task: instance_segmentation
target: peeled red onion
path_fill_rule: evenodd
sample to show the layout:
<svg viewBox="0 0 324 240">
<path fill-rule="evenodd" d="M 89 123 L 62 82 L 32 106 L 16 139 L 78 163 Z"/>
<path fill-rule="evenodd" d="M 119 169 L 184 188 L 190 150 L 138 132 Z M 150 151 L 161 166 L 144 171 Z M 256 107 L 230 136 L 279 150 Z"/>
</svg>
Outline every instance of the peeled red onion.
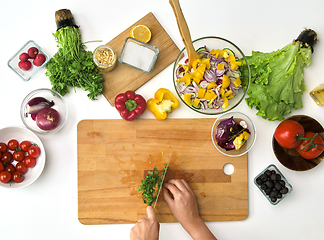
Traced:
<svg viewBox="0 0 324 240">
<path fill-rule="evenodd" d="M 58 127 L 58 126 L 60 122 L 60 116 L 59 112 L 52 108 L 45 108 L 47 109 L 43 109 L 37 113 L 36 118 L 36 123 L 39 128 L 43 130 L 52 130 Z"/>
</svg>

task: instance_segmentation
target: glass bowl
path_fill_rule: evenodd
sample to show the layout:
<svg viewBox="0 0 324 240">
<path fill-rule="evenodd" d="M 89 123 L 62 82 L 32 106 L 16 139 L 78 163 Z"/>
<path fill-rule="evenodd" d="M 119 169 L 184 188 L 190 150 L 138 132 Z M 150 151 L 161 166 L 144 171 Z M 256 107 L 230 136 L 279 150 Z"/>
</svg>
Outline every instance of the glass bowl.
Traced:
<svg viewBox="0 0 324 240">
<path fill-rule="evenodd" d="M 275 165 L 271 164 L 258 175 L 255 177 L 254 182 L 255 184 L 272 205 L 276 205 L 277 204 L 281 201 L 287 196 L 288 196 L 293 189 L 293 188 L 286 178 L 283 175 Z M 280 192 L 281 193 L 279 198 L 277 194 L 273 201 L 270 196 L 271 196 L 271 192 L 275 190 L 278 195 Z M 275 180 L 271 179 L 274 173 L 279 176 L 274 177 Z M 271 183 L 266 183 L 269 179 L 273 186 L 269 185 L 271 186 L 267 185 Z M 283 192 L 282 192 L 284 188 L 288 188 Z M 269 189 L 269 193 L 266 193 L 267 189 Z M 276 183 L 279 183 L 277 189 Z"/>
<path fill-rule="evenodd" d="M 225 109 L 221 106 L 218 108 L 207 108 L 205 111 L 201 108 L 196 108 L 187 104 L 184 99 L 183 87 L 183 83 L 176 82 L 177 78 L 177 71 L 180 63 L 182 66 L 183 64 L 187 65 L 188 54 L 185 48 L 182 49 L 174 63 L 173 72 L 173 82 L 177 93 L 179 97 L 186 106 L 195 111 L 203 114 L 210 115 L 215 115 L 224 113 L 234 109 L 235 107 L 239 105 L 244 98 L 246 94 L 249 87 L 250 81 L 250 69 L 248 64 L 247 64 L 248 74 L 248 79 L 244 79 L 247 84 L 241 88 L 239 90 L 237 94 L 233 99 L 229 99 L 229 104 Z M 245 62 L 247 62 L 246 58 L 243 52 L 236 45 L 229 41 L 223 38 L 211 36 L 205 37 L 194 40 L 193 43 L 194 48 L 197 50 L 202 47 L 206 46 L 209 51 L 213 49 L 219 49 L 221 50 L 226 49 L 230 49 L 230 52 L 234 53 L 236 59 L 240 59 L 244 58 Z"/>
<path fill-rule="evenodd" d="M 128 66 L 129 66 L 146 73 L 150 73 L 152 71 L 156 61 L 159 53 L 159 49 L 156 47 L 138 40 L 134 38 L 130 37 L 126 38 L 126 39 L 119 57 L 119 62 Z"/>
<path fill-rule="evenodd" d="M 212 141 L 217 150 L 223 154 L 230 157 L 238 157 L 243 155 L 250 151 L 254 144 L 256 140 L 256 129 L 254 124 L 252 120 L 246 115 L 244 113 L 238 112 L 232 111 L 234 112 L 228 112 L 223 114 L 216 119 L 212 127 L 211 134 Z M 247 123 L 247 128 L 250 132 L 249 138 L 246 141 L 238 150 L 235 149 L 231 150 L 227 150 L 219 146 L 215 138 L 216 132 L 217 127 L 220 121 L 231 118 L 232 117 L 232 115 L 235 121 L 243 120 Z"/>
<path fill-rule="evenodd" d="M 36 133 L 45 134 L 49 134 L 58 132 L 64 125 L 66 121 L 68 114 L 68 110 L 65 102 L 62 96 L 57 92 L 51 89 L 41 88 L 43 89 L 38 89 L 33 91 L 26 96 L 23 101 L 21 105 L 20 114 L 22 120 L 25 126 Z M 49 101 L 54 101 L 54 105 L 50 108 L 52 108 L 59 112 L 60 116 L 60 120 L 59 124 L 55 129 L 51 130 L 43 130 L 37 126 L 36 122 L 31 114 L 28 113 L 29 109 L 29 107 L 28 102 L 32 99 L 38 97 L 42 97 L 48 100 Z"/>
<path fill-rule="evenodd" d="M 8 60 L 8 66 L 19 76 L 25 81 L 29 81 L 49 60 L 49 57 L 47 53 L 37 44 L 32 40 L 29 40 L 19 51 Z M 36 66 L 32 63 L 31 65 L 31 69 L 27 71 L 25 71 L 21 70 L 18 66 L 18 64 L 20 61 L 19 57 L 21 53 L 27 53 L 28 49 L 32 47 L 36 47 L 39 51 L 39 53 L 42 53 L 45 57 L 45 61 L 42 65 L 38 67 Z M 31 61 L 32 62 L 33 61 L 29 59 L 29 61 Z"/>
<path fill-rule="evenodd" d="M 44 147 L 41 141 L 36 134 L 29 130 L 23 127 L 7 127 L 0 130 L 0 142 L 7 144 L 10 139 L 16 139 L 20 143 L 25 140 L 29 141 L 36 144 L 40 149 L 40 155 L 36 159 L 36 165 L 32 168 L 28 168 L 28 171 L 24 175 L 25 179 L 20 183 L 16 183 L 11 180 L 7 183 L 0 182 L 0 187 L 16 189 L 21 188 L 27 187 L 38 179 L 44 169 L 46 156 Z M 16 165 L 17 161 L 13 161 L 12 165 Z"/>
</svg>

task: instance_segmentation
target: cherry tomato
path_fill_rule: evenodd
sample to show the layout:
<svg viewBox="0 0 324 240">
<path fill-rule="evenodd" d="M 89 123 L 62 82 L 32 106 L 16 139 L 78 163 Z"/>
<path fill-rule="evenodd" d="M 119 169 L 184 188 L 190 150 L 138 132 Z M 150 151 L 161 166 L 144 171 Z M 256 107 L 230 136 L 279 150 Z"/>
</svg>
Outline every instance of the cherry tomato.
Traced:
<svg viewBox="0 0 324 240">
<path fill-rule="evenodd" d="M 300 144 L 296 147 L 297 152 L 304 158 L 307 159 L 313 159 L 321 155 L 324 150 L 324 141 L 321 136 L 317 135 L 314 140 L 313 146 L 311 145 L 307 146 L 304 150 L 302 150 L 311 140 L 306 139 L 302 140 Z M 311 138 L 316 134 L 313 132 L 306 132 L 304 136 L 306 138 Z"/>
<path fill-rule="evenodd" d="M 286 149 L 292 149 L 296 147 L 300 143 L 296 140 L 298 136 L 303 136 L 305 132 L 303 126 L 299 123 L 293 120 L 283 120 L 277 127 L 274 133 L 274 136 L 276 140 L 280 146 Z"/>
<path fill-rule="evenodd" d="M 12 173 L 12 179 L 15 183 L 19 183 L 23 181 L 25 177 L 24 176 L 21 172 L 17 171 L 16 171 Z"/>
<path fill-rule="evenodd" d="M 4 166 L 2 162 L 0 162 L 0 172 L 4 171 L 5 170 Z"/>
<path fill-rule="evenodd" d="M 14 167 L 12 164 L 8 164 L 6 165 L 5 166 L 5 171 L 7 171 L 11 173 L 14 173 L 12 172 L 16 171 L 15 165 Z"/>
<path fill-rule="evenodd" d="M 13 157 L 11 153 L 10 152 L 7 152 L 3 153 L 3 154 L 1 158 L 2 163 L 11 163 L 13 161 Z"/>
<path fill-rule="evenodd" d="M 20 172 L 25 173 L 28 171 L 28 168 L 24 162 L 18 162 L 16 165 L 16 170 Z"/>
<path fill-rule="evenodd" d="M 6 171 L 4 171 L 0 173 L 0 181 L 4 183 L 5 183 L 9 182 L 12 176 L 10 172 Z"/>
<path fill-rule="evenodd" d="M 20 150 L 19 151 L 15 151 L 13 154 L 13 159 L 20 162 L 21 161 L 23 161 L 25 157 L 25 152 L 24 152 Z"/>
<path fill-rule="evenodd" d="M 37 146 L 33 145 L 29 147 L 28 150 L 28 155 L 33 158 L 37 158 L 39 156 L 40 152 L 40 148 Z"/>
<path fill-rule="evenodd" d="M 24 160 L 25 165 L 30 168 L 34 167 L 36 164 L 36 159 L 29 156 L 27 156 Z"/>
<path fill-rule="evenodd" d="M 20 147 L 22 151 L 23 150 L 25 152 L 27 152 L 29 147 L 31 146 L 31 142 L 29 141 L 25 141 L 27 140 L 23 141 L 20 143 Z"/>
<path fill-rule="evenodd" d="M 5 153 L 3 152 L 7 152 L 8 148 L 6 144 L 2 142 L 0 142 L 0 152 Z"/>
<path fill-rule="evenodd" d="M 8 148 L 13 151 L 19 148 L 19 144 L 17 140 L 13 139 L 11 139 L 8 143 Z"/>
</svg>

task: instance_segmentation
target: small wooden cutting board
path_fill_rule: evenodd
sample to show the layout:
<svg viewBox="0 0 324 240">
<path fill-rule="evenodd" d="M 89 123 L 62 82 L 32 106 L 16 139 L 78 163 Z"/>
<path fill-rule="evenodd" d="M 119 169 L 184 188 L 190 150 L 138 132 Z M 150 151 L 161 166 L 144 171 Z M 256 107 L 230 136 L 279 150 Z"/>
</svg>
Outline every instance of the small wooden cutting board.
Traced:
<svg viewBox="0 0 324 240">
<path fill-rule="evenodd" d="M 143 202 L 138 188 L 148 171 L 156 167 L 161 171 L 172 153 L 168 172 L 165 177 L 165 181 L 174 178 L 183 178 L 188 182 L 196 194 L 200 213 L 204 221 L 231 221 L 244 220 L 248 215 L 248 188 L 247 165 L 247 154 L 240 157 L 228 157 L 220 153 L 214 146 L 211 139 L 211 130 L 215 119 L 168 119 L 161 121 L 154 119 L 137 119 L 131 122 L 123 120 L 83 120 L 79 122 L 77 129 L 78 175 L 78 219 L 83 224 L 114 224 L 135 223 L 140 218 L 146 217 L 146 206 Z M 176 221 L 161 194 L 155 209 L 159 223 Z M 228 163 L 234 164 L 234 171 L 233 175 L 226 175 L 223 171 L 223 166 Z"/>
<path fill-rule="evenodd" d="M 120 63 L 118 60 L 115 68 L 111 72 L 103 73 L 104 83 L 104 89 L 103 94 L 111 105 L 114 106 L 114 98 L 120 93 L 126 92 L 128 90 L 134 91 L 152 78 L 172 63 L 174 62 L 180 51 L 152 13 L 149 13 L 141 19 L 128 28 L 123 32 L 106 44 L 112 47 L 115 51 L 117 56 L 119 57 L 126 38 L 130 36 L 130 32 L 133 27 L 140 24 L 146 25 L 151 30 L 152 38 L 148 44 L 155 46 L 160 50 L 155 64 L 152 71 L 149 74 Z M 172 80 L 172 74 L 170 74 L 170 80 Z"/>
</svg>

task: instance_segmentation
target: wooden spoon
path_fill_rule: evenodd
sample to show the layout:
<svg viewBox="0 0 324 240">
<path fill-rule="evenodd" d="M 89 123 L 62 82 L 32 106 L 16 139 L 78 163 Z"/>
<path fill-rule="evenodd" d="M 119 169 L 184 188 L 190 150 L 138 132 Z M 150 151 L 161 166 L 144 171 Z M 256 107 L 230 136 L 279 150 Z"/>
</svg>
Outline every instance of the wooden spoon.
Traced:
<svg viewBox="0 0 324 240">
<path fill-rule="evenodd" d="M 196 52 L 193 46 L 188 26 L 185 19 L 181 9 L 180 7 L 179 0 L 169 0 L 169 2 L 173 9 L 174 13 L 175 14 L 178 26 L 182 39 L 183 42 L 188 53 L 188 58 L 189 60 L 188 65 L 189 69 L 191 68 L 192 64 L 196 59 L 201 59 L 200 55 Z"/>
</svg>

